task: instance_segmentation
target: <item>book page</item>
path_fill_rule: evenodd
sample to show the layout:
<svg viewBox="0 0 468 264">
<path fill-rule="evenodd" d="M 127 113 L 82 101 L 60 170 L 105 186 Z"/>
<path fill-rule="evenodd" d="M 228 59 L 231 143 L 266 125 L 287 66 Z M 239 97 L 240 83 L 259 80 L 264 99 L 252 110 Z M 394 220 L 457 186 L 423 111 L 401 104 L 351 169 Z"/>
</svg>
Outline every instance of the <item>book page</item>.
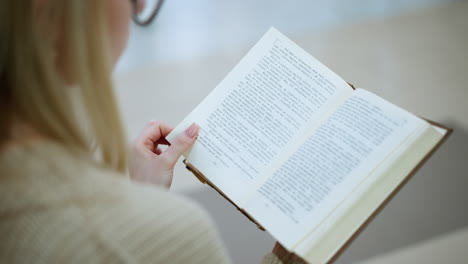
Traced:
<svg viewBox="0 0 468 264">
<path fill-rule="evenodd" d="M 245 210 L 251 215 L 277 239 L 286 247 L 290 249 L 305 235 L 317 225 L 363 180 L 389 155 L 407 138 L 421 127 L 427 125 L 426 122 L 407 112 L 362 89 L 359 89 L 327 118 L 305 141 L 258 190 L 246 205 Z"/>
<path fill-rule="evenodd" d="M 235 202 L 239 202 L 246 192 L 253 189 L 254 183 L 265 169 L 269 167 L 274 159 L 290 144 L 296 140 L 334 105 L 342 102 L 353 90 L 339 77 L 272 27 L 228 75 L 188 117 L 183 120 L 167 138 L 170 142 L 194 121 L 201 127 L 197 141 L 186 155 L 187 160 L 200 171 L 215 185 Z"/>
<path fill-rule="evenodd" d="M 311 263 L 327 263 L 336 253 L 361 227 L 389 197 L 395 194 L 395 190 L 404 182 L 408 179 L 408 175 L 414 173 L 414 169 L 420 164 L 442 139 L 448 131 L 444 129 L 427 124 L 413 134 L 376 169 L 371 172 L 367 179 L 357 186 L 353 192 L 316 228 L 306 236 L 294 250 L 299 255 L 306 259 Z"/>
</svg>

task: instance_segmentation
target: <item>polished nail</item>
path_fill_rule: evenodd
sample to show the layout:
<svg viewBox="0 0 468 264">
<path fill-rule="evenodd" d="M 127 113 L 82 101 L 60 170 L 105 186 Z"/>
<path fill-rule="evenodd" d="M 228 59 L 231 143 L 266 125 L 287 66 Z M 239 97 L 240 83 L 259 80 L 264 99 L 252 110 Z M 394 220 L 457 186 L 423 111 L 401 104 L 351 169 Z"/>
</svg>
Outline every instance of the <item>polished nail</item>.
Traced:
<svg viewBox="0 0 468 264">
<path fill-rule="evenodd" d="M 190 138 L 192 138 L 196 137 L 198 133 L 199 127 L 196 123 L 192 123 L 192 125 L 188 128 L 185 130 L 185 132 Z"/>
</svg>

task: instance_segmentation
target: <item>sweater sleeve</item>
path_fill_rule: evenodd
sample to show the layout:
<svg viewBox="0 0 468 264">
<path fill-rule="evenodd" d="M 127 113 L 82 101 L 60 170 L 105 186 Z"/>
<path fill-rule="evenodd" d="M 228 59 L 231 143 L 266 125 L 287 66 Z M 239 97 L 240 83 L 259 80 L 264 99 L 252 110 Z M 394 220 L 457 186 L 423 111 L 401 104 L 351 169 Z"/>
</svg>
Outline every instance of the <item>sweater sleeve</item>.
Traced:
<svg viewBox="0 0 468 264">
<path fill-rule="evenodd" d="M 200 263 L 207 264 L 230 263 L 230 260 L 222 243 L 213 223 L 203 209 L 193 202 L 183 197 L 149 187 L 140 186 L 135 188 L 130 188 L 129 193 L 117 206 L 110 207 L 102 206 L 94 206 L 92 210 L 88 210 L 86 218 L 91 220 L 88 224 L 96 229 L 96 236 L 100 243 L 114 251 L 124 263 Z"/>
<path fill-rule="evenodd" d="M 274 254 L 272 253 L 270 253 L 266 255 L 265 256 L 263 259 L 261 264 L 282 264 L 282 263 L 278 257 Z"/>
<path fill-rule="evenodd" d="M 273 253 L 270 253 L 266 255 L 265 256 L 263 259 L 261 264 L 304 264 L 305 262 L 303 261 L 295 260 L 288 257 L 286 257 L 283 259 L 280 258 Z"/>
</svg>

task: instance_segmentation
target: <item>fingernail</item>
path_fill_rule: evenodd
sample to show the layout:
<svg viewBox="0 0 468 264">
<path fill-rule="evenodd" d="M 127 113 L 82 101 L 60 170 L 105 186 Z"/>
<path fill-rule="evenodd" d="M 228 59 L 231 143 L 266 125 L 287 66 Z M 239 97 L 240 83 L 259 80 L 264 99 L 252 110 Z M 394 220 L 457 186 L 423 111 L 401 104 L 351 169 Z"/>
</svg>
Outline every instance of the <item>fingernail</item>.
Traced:
<svg viewBox="0 0 468 264">
<path fill-rule="evenodd" d="M 196 137 L 198 133 L 199 127 L 196 123 L 192 123 L 185 131 L 186 134 L 191 138 L 192 138 Z"/>
</svg>

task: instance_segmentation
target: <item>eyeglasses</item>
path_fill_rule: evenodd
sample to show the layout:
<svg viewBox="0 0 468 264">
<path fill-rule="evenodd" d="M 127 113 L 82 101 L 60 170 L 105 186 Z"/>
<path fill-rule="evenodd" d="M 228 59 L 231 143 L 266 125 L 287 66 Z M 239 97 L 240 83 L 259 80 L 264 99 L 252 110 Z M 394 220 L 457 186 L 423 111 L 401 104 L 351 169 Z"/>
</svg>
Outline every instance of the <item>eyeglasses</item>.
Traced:
<svg viewBox="0 0 468 264">
<path fill-rule="evenodd" d="M 131 2 L 133 6 L 133 21 L 138 25 L 143 26 L 147 26 L 151 24 L 153 22 L 160 10 L 163 2 L 163 0 L 131 0 Z M 140 3 L 140 1 L 144 1 L 144 8 L 141 10 L 138 9 L 142 8 L 138 6 L 142 3 Z"/>
</svg>

